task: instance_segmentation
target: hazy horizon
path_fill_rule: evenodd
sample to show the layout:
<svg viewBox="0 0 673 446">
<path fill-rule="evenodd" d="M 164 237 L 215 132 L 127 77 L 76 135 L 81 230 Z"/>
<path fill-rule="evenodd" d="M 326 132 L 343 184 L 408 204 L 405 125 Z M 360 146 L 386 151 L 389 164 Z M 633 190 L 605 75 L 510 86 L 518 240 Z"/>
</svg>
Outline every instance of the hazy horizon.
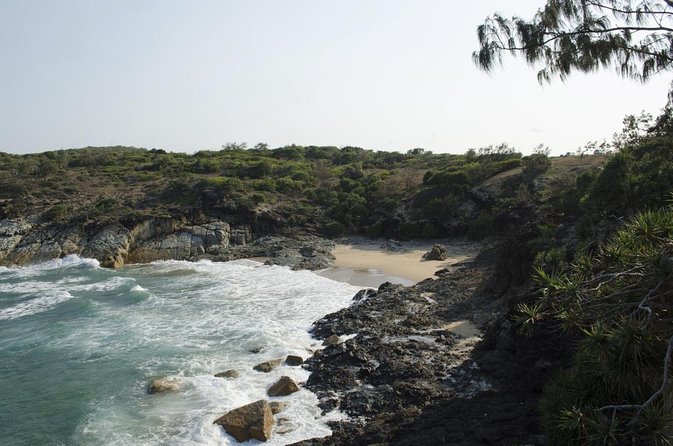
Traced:
<svg viewBox="0 0 673 446">
<path fill-rule="evenodd" d="M 131 146 L 181 152 L 216 150 L 228 142 L 267 143 L 271 148 L 289 145 L 359 146 L 368 149 L 405 151 L 419 146 L 437 153 L 462 153 L 470 149 L 504 142 L 525 153 L 542 142 L 558 154 L 573 151 L 590 140 L 607 139 L 620 130 L 623 116 L 646 111 L 656 115 L 666 102 L 670 79 L 664 74 L 644 85 L 621 78 L 610 69 L 589 75 L 575 74 L 567 81 L 538 85 L 536 71 L 520 59 L 506 58 L 503 68 L 490 75 L 478 70 L 470 56 L 477 47 L 476 28 L 493 11 L 530 18 L 543 0 L 487 1 L 457 6 L 441 0 L 420 0 L 416 2 L 370 0 L 332 3 L 297 0 L 287 2 L 198 0 L 190 2 L 149 0 L 140 2 L 106 0 L 59 3 L 42 0 L 4 0 L 0 5 L 0 48 L 4 61 L 0 76 L 4 96 L 0 108 L 0 152 L 27 153 L 92 146 Z"/>
</svg>

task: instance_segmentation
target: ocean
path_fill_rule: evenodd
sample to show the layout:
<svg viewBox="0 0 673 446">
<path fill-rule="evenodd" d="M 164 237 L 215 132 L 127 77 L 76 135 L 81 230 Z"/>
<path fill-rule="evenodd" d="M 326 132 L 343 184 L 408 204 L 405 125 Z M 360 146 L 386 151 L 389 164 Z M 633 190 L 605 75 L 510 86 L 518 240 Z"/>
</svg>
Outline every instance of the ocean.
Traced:
<svg viewBox="0 0 673 446">
<path fill-rule="evenodd" d="M 307 333 L 313 321 L 348 305 L 359 288 L 306 271 L 296 271 L 246 260 L 222 263 L 169 261 L 129 266 L 117 271 L 101 268 L 96 260 L 70 257 L 21 268 L 0 268 L 0 445 L 31 445 L 227 445 L 239 444 L 212 421 L 232 409 L 265 397 L 267 388 L 284 374 L 302 383 L 309 373 L 300 367 L 282 366 L 267 374 L 251 370 L 257 363 L 294 354 L 307 358 L 320 344 Z M 289 407 L 278 416 L 286 420 L 277 426 L 268 445 L 282 445 L 331 433 L 325 421 L 343 416 L 335 412 L 322 417 L 314 394 L 303 389 L 293 395 L 269 400 L 289 401 Z M 158 377 L 173 377 L 181 384 L 179 392 L 148 395 L 145 390 L 149 380 Z M 213 374 L 231 369 L 237 369 L 242 375 L 235 379 L 216 378 Z"/>
</svg>

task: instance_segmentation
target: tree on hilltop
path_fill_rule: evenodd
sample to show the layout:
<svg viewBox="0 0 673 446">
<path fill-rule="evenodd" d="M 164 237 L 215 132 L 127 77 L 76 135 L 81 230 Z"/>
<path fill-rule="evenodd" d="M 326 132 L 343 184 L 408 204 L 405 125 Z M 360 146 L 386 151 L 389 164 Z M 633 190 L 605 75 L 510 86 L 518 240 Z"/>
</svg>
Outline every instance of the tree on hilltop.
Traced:
<svg viewBox="0 0 673 446">
<path fill-rule="evenodd" d="M 477 29 L 481 49 L 473 53 L 474 62 L 481 68 L 489 72 L 502 62 L 502 54 L 506 53 L 521 56 L 531 65 L 543 64 L 543 68 L 538 71 L 538 80 L 542 83 L 558 76 L 563 80 L 574 71 L 589 72 L 612 66 L 623 76 L 644 81 L 659 73 L 673 68 L 673 0 L 548 0 L 530 21 L 515 17 L 508 19 L 497 13 L 489 17 Z"/>
</svg>

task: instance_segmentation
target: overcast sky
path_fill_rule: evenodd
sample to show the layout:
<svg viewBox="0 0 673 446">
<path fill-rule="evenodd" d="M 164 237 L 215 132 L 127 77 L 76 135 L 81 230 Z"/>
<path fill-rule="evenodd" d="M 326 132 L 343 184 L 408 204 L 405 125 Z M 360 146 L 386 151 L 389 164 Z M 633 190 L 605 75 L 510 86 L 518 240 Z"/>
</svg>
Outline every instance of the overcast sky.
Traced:
<svg viewBox="0 0 673 446">
<path fill-rule="evenodd" d="M 505 67 L 489 76 L 476 68 L 470 56 L 478 46 L 475 28 L 493 11 L 530 18 L 544 0 L 492 0 L 470 1 L 426 0 L 263 0 L 0 0 L 0 151 L 21 153 L 88 146 L 123 145 L 191 152 L 202 149 L 218 149 L 227 142 L 268 143 L 272 148 L 284 145 L 354 145 L 377 150 L 400 150 L 421 147 L 438 152 L 462 153 L 469 148 L 505 142 L 526 153 L 540 142 L 550 146 L 556 154 L 575 150 L 589 140 L 605 138 L 621 128 L 622 117 L 645 110 L 655 114 L 664 106 L 670 79 L 667 73 L 645 85 L 622 79 L 610 70 L 589 76 L 575 73 L 569 81 L 539 86 L 535 71 L 519 59 L 505 59 Z"/>
</svg>

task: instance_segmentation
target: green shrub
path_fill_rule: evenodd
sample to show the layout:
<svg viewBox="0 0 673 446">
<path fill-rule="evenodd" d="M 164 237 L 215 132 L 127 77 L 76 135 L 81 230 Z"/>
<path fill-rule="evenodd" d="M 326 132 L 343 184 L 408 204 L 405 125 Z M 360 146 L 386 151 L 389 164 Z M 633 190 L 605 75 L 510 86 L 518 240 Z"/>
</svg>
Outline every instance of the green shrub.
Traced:
<svg viewBox="0 0 673 446">
<path fill-rule="evenodd" d="M 282 193 L 289 194 L 299 194 L 303 191 L 303 186 L 302 182 L 293 180 L 293 179 L 287 177 L 283 177 L 276 180 L 276 190 Z"/>
<path fill-rule="evenodd" d="M 59 221 L 65 219 L 68 213 L 68 209 L 66 205 L 62 203 L 60 203 L 53 206 L 46 211 L 42 214 L 42 218 L 47 221 L 52 221 L 50 222 Z"/>
<path fill-rule="evenodd" d="M 474 240 L 481 240 L 493 234 L 493 216 L 489 210 L 483 210 L 476 219 L 468 222 L 468 228 L 466 232 L 467 237 Z"/>
<path fill-rule="evenodd" d="M 673 209 L 646 211 L 635 216 L 593 255 L 578 254 L 572 263 L 562 262 L 559 254 L 551 251 L 544 256 L 538 256 L 538 267 L 535 278 L 541 286 L 540 299 L 535 306 L 535 317 L 522 317 L 518 320 L 525 325 L 528 321 L 547 318 L 556 321 L 560 327 L 580 337 L 572 367 L 561 374 L 546 388 L 542 407 L 545 423 L 553 444 L 667 444 L 673 434 L 672 386 L 664 386 L 664 372 L 669 352 L 673 352 L 673 327 L 670 323 L 670 316 L 673 312 L 673 281 Z"/>
<path fill-rule="evenodd" d="M 345 234 L 346 230 L 345 226 L 341 223 L 336 221 L 331 221 L 325 225 L 323 231 L 325 235 L 332 237 L 337 237 L 341 236 Z"/>
<path fill-rule="evenodd" d="M 533 154 L 522 159 L 523 167 L 523 176 L 529 180 L 534 178 L 546 172 L 551 166 L 551 161 L 546 154 Z"/>
<path fill-rule="evenodd" d="M 421 232 L 421 237 L 427 239 L 431 239 L 439 237 L 439 231 L 436 227 L 436 226 L 431 223 L 426 223 L 423 227 L 422 231 Z"/>
</svg>

